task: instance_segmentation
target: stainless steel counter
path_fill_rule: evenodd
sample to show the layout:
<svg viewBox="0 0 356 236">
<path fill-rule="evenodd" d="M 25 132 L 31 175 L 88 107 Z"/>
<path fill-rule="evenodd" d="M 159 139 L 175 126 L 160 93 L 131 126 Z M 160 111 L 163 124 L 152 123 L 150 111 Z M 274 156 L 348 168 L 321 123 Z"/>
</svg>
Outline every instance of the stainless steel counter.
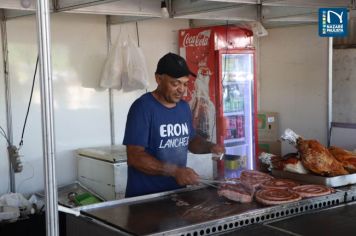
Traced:
<svg viewBox="0 0 356 236">
<path fill-rule="evenodd" d="M 230 235 L 249 236 L 261 235 L 266 236 L 289 236 L 293 235 L 296 236 L 301 235 L 306 236 L 325 235 L 329 236 L 350 235 L 355 235 L 356 229 L 356 202 L 345 204 L 340 205 L 320 211 L 288 218 L 280 219 L 274 222 L 270 222 L 262 224 L 257 224 L 247 227 L 239 229 L 239 230 L 224 234 L 226 236 Z"/>
<path fill-rule="evenodd" d="M 247 236 L 251 235 L 276 236 L 286 236 L 295 235 L 293 236 L 301 235 L 306 236 L 325 235 L 329 236 L 350 235 L 355 235 L 356 229 L 356 203 L 349 203 L 336 206 L 325 210 L 302 215 L 286 219 L 281 219 L 277 221 L 263 224 L 250 226 L 224 235 L 242 235 Z"/>
<path fill-rule="evenodd" d="M 301 216 L 276 222 L 269 224 L 269 225 L 284 231 L 292 232 L 299 235 L 326 235 L 330 236 L 337 235 L 356 235 L 356 204 L 346 204 L 344 205 L 340 205 L 330 209 Z"/>
</svg>

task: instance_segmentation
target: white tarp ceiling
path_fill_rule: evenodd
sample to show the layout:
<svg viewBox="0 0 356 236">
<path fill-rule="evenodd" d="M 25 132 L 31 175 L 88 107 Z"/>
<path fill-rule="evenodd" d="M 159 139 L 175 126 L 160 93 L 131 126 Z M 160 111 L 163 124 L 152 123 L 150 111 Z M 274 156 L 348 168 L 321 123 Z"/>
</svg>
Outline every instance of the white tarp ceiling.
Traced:
<svg viewBox="0 0 356 236">
<path fill-rule="evenodd" d="M 266 28 L 299 24 L 317 23 L 317 13 L 319 8 L 324 7 L 345 7 L 350 9 L 352 13 L 355 11 L 355 0 L 166 0 L 167 5 L 171 7 L 171 14 L 173 18 L 180 18 L 196 20 L 217 21 L 228 21 L 232 23 L 243 22 L 260 21 Z M 49 0 L 51 9 L 55 12 L 65 12 L 96 14 L 111 15 L 116 23 L 132 20 L 136 20 L 162 16 L 160 10 L 161 0 Z M 36 0 L 0 0 L 0 8 L 5 9 L 4 13 L 7 18 L 15 17 L 34 13 L 35 5 Z M 356 14 L 350 14 L 352 16 Z"/>
</svg>

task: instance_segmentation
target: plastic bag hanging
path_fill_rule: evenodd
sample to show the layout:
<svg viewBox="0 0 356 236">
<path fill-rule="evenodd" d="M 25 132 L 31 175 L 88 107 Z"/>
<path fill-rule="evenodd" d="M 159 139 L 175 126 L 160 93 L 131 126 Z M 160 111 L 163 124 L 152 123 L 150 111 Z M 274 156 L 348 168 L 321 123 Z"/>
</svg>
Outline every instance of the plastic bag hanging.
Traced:
<svg viewBox="0 0 356 236">
<path fill-rule="evenodd" d="M 115 43 L 111 48 L 109 52 L 102 71 L 101 76 L 100 83 L 100 87 L 107 88 L 111 88 L 119 90 L 122 88 L 122 80 L 123 74 L 126 69 L 125 56 L 126 52 L 125 52 L 128 41 L 128 37 L 120 33 Z"/>
<path fill-rule="evenodd" d="M 145 89 L 149 86 L 148 77 L 148 72 L 146 63 L 144 55 L 141 48 L 137 47 L 133 41 L 129 36 L 125 50 L 125 60 L 126 69 L 124 75 L 127 75 L 122 77 L 122 87 L 124 91 L 131 91 L 141 89 Z"/>
</svg>

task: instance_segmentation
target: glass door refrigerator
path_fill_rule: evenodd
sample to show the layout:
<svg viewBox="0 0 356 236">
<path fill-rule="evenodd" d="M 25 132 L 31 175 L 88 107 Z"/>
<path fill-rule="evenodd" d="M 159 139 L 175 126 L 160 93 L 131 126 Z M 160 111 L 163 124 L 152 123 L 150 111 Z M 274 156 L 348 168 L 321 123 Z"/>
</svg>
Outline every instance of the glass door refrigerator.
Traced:
<svg viewBox="0 0 356 236">
<path fill-rule="evenodd" d="M 207 140 L 224 145 L 226 149 L 226 155 L 222 161 L 217 160 L 216 164 L 219 178 L 231 178 L 238 177 L 241 169 L 255 169 L 255 156 L 257 144 L 256 107 L 255 55 L 253 44 L 253 36 L 250 30 L 233 26 L 216 26 L 186 29 L 179 30 L 179 54 L 185 58 L 190 69 L 197 75 L 195 78 L 191 77 L 188 86 L 187 93 L 184 99 L 189 103 L 193 116 L 193 124 L 198 134 Z"/>
<path fill-rule="evenodd" d="M 238 169 L 254 169 L 255 165 L 256 135 L 255 123 L 256 119 L 255 113 L 256 109 L 255 88 L 254 50 L 232 50 L 220 50 L 216 53 L 217 69 L 218 74 L 216 86 L 217 132 L 218 143 L 224 144 L 226 151 L 225 168 L 235 170 L 236 161 L 234 157 L 238 156 Z M 232 171 L 225 170 L 226 177 L 235 177 L 239 174 Z"/>
</svg>

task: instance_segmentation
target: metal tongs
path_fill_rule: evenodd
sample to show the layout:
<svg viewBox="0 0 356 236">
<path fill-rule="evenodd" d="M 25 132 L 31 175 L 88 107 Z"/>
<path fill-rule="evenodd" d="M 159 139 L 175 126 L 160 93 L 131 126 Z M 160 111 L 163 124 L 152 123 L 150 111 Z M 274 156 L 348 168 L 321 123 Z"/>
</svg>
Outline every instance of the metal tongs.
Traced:
<svg viewBox="0 0 356 236">
<path fill-rule="evenodd" d="M 230 179 L 222 180 L 213 180 L 209 179 L 199 178 L 199 180 L 198 181 L 203 184 L 208 185 L 213 187 L 218 188 L 218 185 L 221 184 L 237 184 L 241 183 L 240 181 L 236 180 L 228 180 Z"/>
</svg>

